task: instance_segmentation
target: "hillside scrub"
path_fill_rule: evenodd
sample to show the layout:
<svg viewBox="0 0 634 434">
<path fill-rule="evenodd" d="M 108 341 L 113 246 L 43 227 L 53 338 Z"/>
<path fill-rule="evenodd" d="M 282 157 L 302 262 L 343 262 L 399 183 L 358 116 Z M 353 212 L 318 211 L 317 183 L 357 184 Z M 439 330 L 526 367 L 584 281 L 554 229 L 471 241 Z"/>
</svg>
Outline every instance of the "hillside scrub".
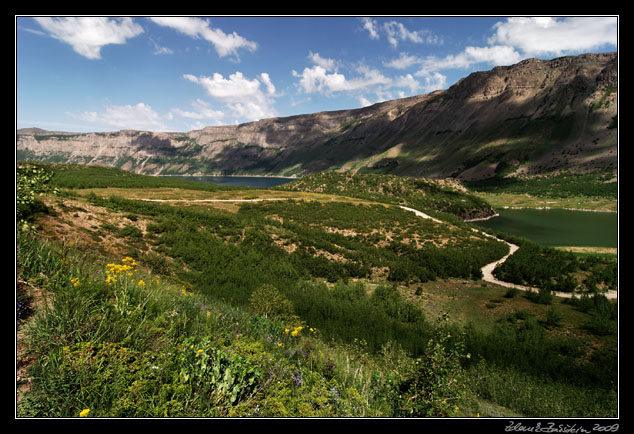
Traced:
<svg viewBox="0 0 634 434">
<path fill-rule="evenodd" d="M 128 257 L 106 264 L 102 270 L 72 249 L 58 257 L 56 245 L 45 243 L 25 234 L 19 234 L 19 264 L 30 263 L 35 270 L 38 259 L 43 258 L 58 272 L 46 275 L 38 273 L 35 281 L 31 269 L 20 268 L 20 278 L 35 282 L 43 288 L 57 288 L 50 293 L 47 307 L 36 312 L 24 329 L 29 354 L 39 355 L 29 370 L 30 387 L 18 402 L 18 417 L 228 417 L 239 416 L 262 417 L 297 417 L 392 416 L 396 407 L 396 387 L 408 380 L 408 371 L 394 373 L 383 357 L 398 358 L 400 364 L 411 365 L 407 356 L 384 345 L 381 352 L 369 357 L 363 347 L 326 345 L 319 329 L 292 315 L 286 318 L 292 322 L 279 321 L 245 309 L 233 307 L 186 290 L 179 285 L 158 279 L 139 269 L 140 264 Z M 445 408 L 430 402 L 420 404 L 431 414 L 443 414 Z M 453 391 L 442 390 L 443 397 L 453 400 Z M 43 250 L 51 251 L 51 256 L 40 256 Z"/>
<path fill-rule="evenodd" d="M 618 280 L 618 269 L 616 261 L 595 256 L 583 257 L 578 257 L 572 253 L 552 248 L 543 247 L 526 239 L 506 236 L 508 240 L 520 246 L 519 250 L 494 271 L 495 276 L 501 280 L 527 286 L 540 288 L 547 291 L 564 292 L 576 292 L 593 294 L 605 290 L 617 288 Z"/>
<path fill-rule="evenodd" d="M 407 206 L 427 212 L 448 214 L 466 220 L 473 218 L 490 216 L 494 214 L 492 208 L 483 200 L 473 195 L 466 193 L 462 188 L 445 185 L 442 181 L 419 178 L 411 178 L 392 175 L 377 175 L 351 174 L 336 172 L 327 172 L 307 176 L 299 180 L 275 187 L 280 190 L 306 191 L 341 195 L 387 203 Z"/>
<path fill-rule="evenodd" d="M 566 172 L 548 175 L 507 177 L 499 176 L 479 181 L 473 181 L 464 183 L 471 189 L 478 192 L 528 194 L 533 196 L 553 198 L 563 198 L 579 196 L 618 199 L 618 182 L 612 182 L 615 176 L 611 171 L 596 171 L 585 174 L 572 173 Z"/>
<path fill-rule="evenodd" d="M 484 398 L 534 417 L 614 416 L 617 382 L 616 353 L 599 347 L 585 358 L 582 343 L 563 335 L 557 339 L 547 332 L 550 324 L 514 314 L 490 333 L 448 322 L 429 322 L 420 307 L 423 300 L 404 296 L 404 291 L 429 279 L 452 277 L 477 280 L 478 267 L 509 252 L 505 244 L 475 234 L 468 228 L 423 220 L 394 206 L 296 201 L 243 204 L 237 213 L 192 208 L 73 192 L 75 198 L 126 218 L 124 226 L 142 220 L 147 222 L 143 231 L 103 226 L 128 247 L 129 255 L 109 256 L 106 250 L 82 251 L 70 243 L 43 239 L 38 233 L 19 230 L 16 235 L 16 268 L 20 303 L 30 303 L 31 309 L 20 309 L 20 356 L 32 361 L 18 385 L 17 417 L 426 417 L 474 416 L 481 412 L 478 400 Z M 602 318 L 614 318 L 614 304 L 582 299 L 571 301 L 591 331 L 609 330 Z M 544 402 L 534 405 L 530 396 L 542 396 Z M 518 384 L 531 393 L 513 393 Z M 37 214 L 23 215 L 37 222 Z M 497 377 L 508 373 L 508 383 Z"/>
<path fill-rule="evenodd" d="M 385 268 L 389 281 L 425 281 L 448 277 L 478 278 L 479 268 L 508 252 L 506 245 L 485 237 L 475 237 L 469 229 L 453 229 L 427 222 L 401 209 L 344 204 L 284 201 L 243 205 L 237 215 L 213 211 L 202 211 L 160 204 L 127 200 L 115 197 L 105 199 L 91 195 L 92 203 L 122 212 L 134 212 L 161 218 L 148 228 L 151 242 L 156 243 L 156 249 L 191 269 L 182 276 L 216 298 L 244 305 L 252 291 L 261 284 L 270 283 L 283 291 L 299 279 L 306 277 L 322 278 L 330 282 L 367 277 Z M 348 236 L 327 230 L 325 221 L 336 228 L 340 224 L 346 228 L 345 219 L 352 222 L 353 234 Z M 410 241 L 415 237 L 443 241 L 438 246 L 433 243 L 416 246 Z M 384 233 L 372 232 L 382 227 L 402 231 L 392 237 Z M 284 244 L 297 246 L 293 251 L 286 251 Z M 365 221 L 366 211 L 370 217 Z"/>
</svg>

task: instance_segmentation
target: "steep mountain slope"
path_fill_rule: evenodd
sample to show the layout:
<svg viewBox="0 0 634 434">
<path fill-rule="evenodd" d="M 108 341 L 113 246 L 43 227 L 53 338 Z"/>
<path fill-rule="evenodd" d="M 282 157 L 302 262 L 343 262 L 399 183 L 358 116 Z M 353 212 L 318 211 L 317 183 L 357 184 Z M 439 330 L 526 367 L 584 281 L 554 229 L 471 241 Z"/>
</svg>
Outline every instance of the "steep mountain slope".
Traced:
<svg viewBox="0 0 634 434">
<path fill-rule="evenodd" d="M 267 119 L 235 126 L 210 127 L 185 133 L 159 133 L 126 130 L 117 132 L 80 134 L 27 129 L 17 131 L 17 158 L 113 166 L 143 174 L 254 174 L 301 175 L 330 170 L 336 170 L 432 177 L 457 177 L 464 180 L 487 178 L 502 173 L 538 173 L 569 169 L 584 171 L 596 169 L 617 170 L 617 107 L 618 53 L 602 53 L 558 58 L 549 61 L 529 59 L 514 65 L 471 74 L 447 90 L 380 103 L 364 108 Z"/>
</svg>

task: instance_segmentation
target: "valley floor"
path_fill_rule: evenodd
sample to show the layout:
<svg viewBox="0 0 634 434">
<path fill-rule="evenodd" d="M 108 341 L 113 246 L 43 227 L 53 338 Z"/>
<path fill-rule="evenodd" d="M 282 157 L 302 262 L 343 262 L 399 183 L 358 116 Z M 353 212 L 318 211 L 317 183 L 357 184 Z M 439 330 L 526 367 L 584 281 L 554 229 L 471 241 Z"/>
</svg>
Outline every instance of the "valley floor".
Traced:
<svg viewBox="0 0 634 434">
<path fill-rule="evenodd" d="M 417 289 L 422 289 L 422 295 L 414 295 L 414 291 L 400 284 L 399 289 L 406 297 L 427 310 L 426 315 L 435 310 L 439 313 L 453 308 L 458 320 L 465 324 L 476 317 L 480 327 L 487 328 L 509 315 L 519 315 L 518 312 L 537 312 L 536 317 L 546 319 L 546 308 L 519 297 L 514 300 L 506 299 L 502 288 L 513 287 L 523 290 L 535 290 L 535 288 L 522 287 L 497 280 L 491 271 L 517 251 L 517 246 L 507 242 L 510 248 L 508 255 L 482 267 L 482 281 L 456 280 L 442 280 L 421 284 Z M 295 199 L 308 202 L 317 201 L 325 203 L 342 201 L 357 204 L 373 204 L 364 200 L 301 192 L 259 191 L 226 191 L 213 193 L 163 189 L 92 189 L 81 193 L 91 192 L 103 197 L 111 195 L 124 195 L 131 199 L 171 203 L 180 206 L 209 207 L 235 213 L 242 204 L 282 201 Z M 46 217 L 49 232 L 43 231 L 43 235 L 65 240 L 72 236 L 83 237 L 86 242 L 94 244 L 94 230 L 104 221 L 115 227 L 123 222 L 132 223 L 145 231 L 148 225 L 143 219 L 107 212 L 83 201 L 65 198 L 48 200 L 48 204 L 57 210 L 53 215 Z M 562 326 L 548 331 L 557 335 L 567 336 L 573 334 L 585 337 L 585 333 L 577 324 L 576 313 L 573 308 L 557 300 L 557 309 L 564 309 L 573 319 L 566 318 Z M 483 416 L 504 417 L 518 417 L 522 410 L 508 408 L 483 398 L 480 402 L 480 410 L 488 413 Z M 594 349 L 612 345 L 611 339 L 607 344 L 599 338 L 590 337 L 587 345 Z M 442 223 L 444 222 L 413 208 L 400 207 L 426 220 Z M 103 236 L 100 240 L 100 248 L 117 248 L 117 240 Z M 375 283 L 368 281 L 367 288 L 375 287 Z M 607 298 L 617 298 L 615 294 L 607 294 Z M 570 295 L 556 294 L 562 298 Z"/>
</svg>

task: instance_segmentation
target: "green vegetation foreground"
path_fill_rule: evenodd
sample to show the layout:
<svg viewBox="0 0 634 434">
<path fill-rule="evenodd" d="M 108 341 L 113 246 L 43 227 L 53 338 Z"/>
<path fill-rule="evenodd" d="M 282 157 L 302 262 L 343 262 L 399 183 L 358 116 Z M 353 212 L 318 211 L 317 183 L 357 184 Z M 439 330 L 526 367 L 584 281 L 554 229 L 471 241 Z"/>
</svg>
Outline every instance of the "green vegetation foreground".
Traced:
<svg viewBox="0 0 634 434">
<path fill-rule="evenodd" d="M 400 289 L 451 276 L 473 279 L 477 266 L 488 258 L 463 255 L 464 267 L 444 268 L 439 265 L 415 268 L 416 262 L 399 260 L 421 254 L 411 246 L 415 228 L 402 227 L 401 241 L 388 248 L 359 222 L 352 240 L 318 230 L 330 218 L 334 227 L 343 224 L 354 209 L 345 204 L 327 215 L 321 204 L 251 204 L 232 214 L 94 196 L 82 198 L 71 192 L 62 193 L 54 210 L 36 199 L 50 178 L 45 169 L 19 170 L 19 186 L 25 186 L 18 211 L 16 296 L 24 314 L 18 315 L 19 365 L 30 360 L 19 389 L 18 417 L 233 417 L 337 417 L 474 416 L 519 415 L 539 417 L 614 417 L 616 413 L 616 354 L 605 347 L 586 354 L 582 342 L 548 333 L 562 322 L 554 310 L 546 323 L 529 314 L 516 312 L 487 331 L 476 324 L 460 328 L 441 315 L 439 322 L 429 321 L 416 303 L 407 300 Z M 130 254 L 112 256 L 98 241 L 90 252 L 65 242 L 49 241 L 31 229 L 38 224 L 36 215 L 61 213 L 76 202 L 68 212 L 78 214 L 93 206 L 124 217 L 130 223 L 147 221 L 145 232 L 130 224 L 119 227 L 103 225 L 89 235 L 100 241 L 114 234 Z M 592 319 L 606 308 L 597 297 L 569 310 Z M 366 270 L 379 270 L 378 256 L 388 271 L 378 280 Z M 602 330 L 609 339 L 615 333 L 608 328 Z M 283 240 L 290 253 L 273 241 Z M 312 212 L 310 206 L 318 207 L 322 215 Z M 314 243 L 299 250 L 309 238 Z M 430 223 L 425 230 L 439 230 Z M 466 242 L 457 235 L 455 243 Z"/>
</svg>

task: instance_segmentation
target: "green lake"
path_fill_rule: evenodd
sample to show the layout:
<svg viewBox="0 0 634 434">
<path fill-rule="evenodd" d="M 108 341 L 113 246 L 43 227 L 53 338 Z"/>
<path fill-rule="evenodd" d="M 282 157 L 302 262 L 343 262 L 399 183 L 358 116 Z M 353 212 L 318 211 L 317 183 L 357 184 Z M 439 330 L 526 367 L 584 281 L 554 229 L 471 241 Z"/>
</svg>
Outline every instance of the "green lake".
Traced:
<svg viewBox="0 0 634 434">
<path fill-rule="evenodd" d="M 618 214 L 607 212 L 592 212 L 555 209 L 544 210 L 534 209 L 498 209 L 499 215 L 488 220 L 475 222 L 479 226 L 497 231 L 527 238 L 544 246 L 581 246 L 618 248 Z"/>
</svg>

